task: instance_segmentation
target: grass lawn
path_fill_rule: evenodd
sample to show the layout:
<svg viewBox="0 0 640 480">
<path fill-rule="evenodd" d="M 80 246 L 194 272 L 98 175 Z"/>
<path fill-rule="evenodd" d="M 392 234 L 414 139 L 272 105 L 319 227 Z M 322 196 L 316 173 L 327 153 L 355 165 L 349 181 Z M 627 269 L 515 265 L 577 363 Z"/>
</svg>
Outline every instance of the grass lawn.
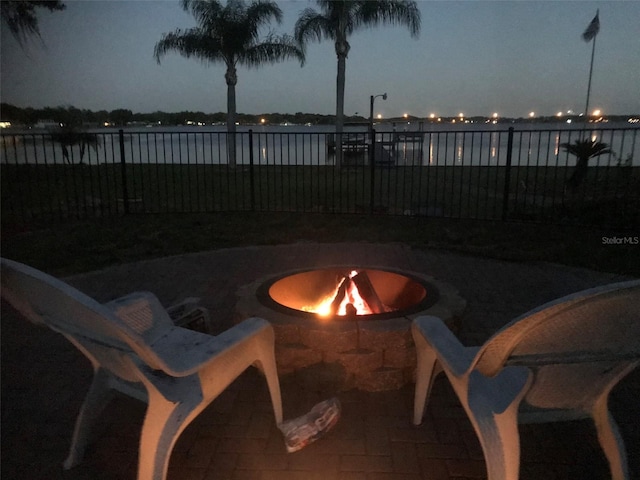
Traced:
<svg viewBox="0 0 640 480">
<path fill-rule="evenodd" d="M 2 237 L 2 256 L 23 262 L 53 274 L 62 276 L 144 259 L 237 246 L 282 244 L 306 241 L 321 242 L 362 241 L 379 243 L 400 242 L 418 249 L 440 249 L 506 260 L 528 262 L 546 261 L 616 273 L 640 276 L 640 244 L 606 244 L 602 237 L 638 237 L 638 232 L 578 227 L 547 226 L 533 224 L 401 216 L 303 213 L 243 213 L 178 214 L 137 214 L 56 224 L 40 228 L 36 225 L 19 229 L 3 226 Z"/>
<path fill-rule="evenodd" d="M 508 172 L 504 166 L 415 166 L 387 168 L 358 165 L 340 169 L 324 166 L 263 166 L 230 168 L 218 165 L 167 165 L 127 164 L 124 169 L 118 163 L 95 165 L 0 165 L 2 225 L 47 220 L 117 216 L 125 211 L 125 197 L 129 202 L 130 211 L 158 214 L 194 212 L 278 212 L 359 214 L 370 213 L 489 220 L 531 221 L 544 224 L 611 225 L 622 229 L 637 226 L 640 207 L 640 168 L 591 168 L 579 189 L 571 192 L 565 191 L 565 183 L 572 169 L 560 167 L 511 167 Z"/>
</svg>

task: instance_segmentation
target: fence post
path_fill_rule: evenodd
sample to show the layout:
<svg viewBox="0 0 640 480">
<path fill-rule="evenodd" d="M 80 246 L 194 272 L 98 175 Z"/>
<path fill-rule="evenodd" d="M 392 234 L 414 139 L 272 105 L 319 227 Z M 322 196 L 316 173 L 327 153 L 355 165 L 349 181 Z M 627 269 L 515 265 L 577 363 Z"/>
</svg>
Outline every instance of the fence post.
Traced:
<svg viewBox="0 0 640 480">
<path fill-rule="evenodd" d="M 123 129 L 119 129 L 118 134 L 119 139 L 120 161 L 121 166 L 122 188 L 123 201 L 124 211 L 125 215 L 130 213 L 127 183 L 126 166 L 125 157 L 124 136 Z"/>
<path fill-rule="evenodd" d="M 255 211 L 255 190 L 254 167 L 254 160 L 253 137 L 253 130 L 249 128 L 249 148 L 250 170 L 250 199 L 251 211 Z"/>
<path fill-rule="evenodd" d="M 509 199 L 510 187 L 510 173 L 512 161 L 512 152 L 513 146 L 514 128 L 509 126 L 508 133 L 508 138 L 507 153 L 506 166 L 503 196 L 502 221 L 506 221 L 508 214 Z"/>
<path fill-rule="evenodd" d="M 374 193 L 375 187 L 375 140 L 376 136 L 375 129 L 371 128 L 371 137 L 369 157 L 370 169 L 370 213 L 373 214 L 374 213 L 375 205 Z"/>
</svg>

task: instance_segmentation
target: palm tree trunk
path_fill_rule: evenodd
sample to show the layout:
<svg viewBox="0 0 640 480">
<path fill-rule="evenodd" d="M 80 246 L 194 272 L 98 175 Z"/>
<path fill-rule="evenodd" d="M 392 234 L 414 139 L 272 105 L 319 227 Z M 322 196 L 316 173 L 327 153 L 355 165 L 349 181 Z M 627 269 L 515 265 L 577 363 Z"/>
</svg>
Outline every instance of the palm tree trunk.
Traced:
<svg viewBox="0 0 640 480">
<path fill-rule="evenodd" d="M 338 55 L 337 80 L 336 117 L 336 166 L 341 168 L 343 161 L 342 136 L 344 124 L 344 100 L 345 90 L 346 68 L 346 55 Z"/>
<path fill-rule="evenodd" d="M 576 190 L 582 182 L 586 176 L 588 172 L 588 165 L 589 157 L 578 158 L 576 165 L 572 174 L 566 182 L 568 186 L 572 192 Z"/>
<path fill-rule="evenodd" d="M 68 150 L 67 149 L 66 145 L 62 144 L 61 145 L 62 153 L 64 160 L 65 158 L 66 163 L 70 165 L 72 163 L 70 159 Z"/>
<path fill-rule="evenodd" d="M 237 76 L 235 67 L 231 65 L 227 67 L 227 71 L 225 77 L 228 88 L 227 97 L 227 143 L 228 163 L 231 168 L 236 167 L 236 103 L 235 86 L 237 82 Z"/>
</svg>

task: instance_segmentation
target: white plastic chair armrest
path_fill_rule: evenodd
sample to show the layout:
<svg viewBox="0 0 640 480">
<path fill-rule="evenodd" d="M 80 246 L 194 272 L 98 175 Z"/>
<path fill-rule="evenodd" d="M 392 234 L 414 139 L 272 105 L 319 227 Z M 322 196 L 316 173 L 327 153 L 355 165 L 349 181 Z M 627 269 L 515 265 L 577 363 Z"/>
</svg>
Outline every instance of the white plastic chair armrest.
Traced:
<svg viewBox="0 0 640 480">
<path fill-rule="evenodd" d="M 413 322 L 415 327 L 425 340 L 433 349 L 444 370 L 449 372 L 458 377 L 463 376 L 468 370 L 478 349 L 466 347 L 462 345 L 452 332 L 440 318 L 432 316 L 419 316 Z"/>
<path fill-rule="evenodd" d="M 159 361 L 161 369 L 170 376 L 181 377 L 191 375 L 199 371 L 218 356 L 247 341 L 267 328 L 271 328 L 270 324 L 265 320 L 257 318 L 250 318 L 234 326 L 217 336 L 209 335 L 179 327 L 172 327 L 149 346 Z"/>
</svg>

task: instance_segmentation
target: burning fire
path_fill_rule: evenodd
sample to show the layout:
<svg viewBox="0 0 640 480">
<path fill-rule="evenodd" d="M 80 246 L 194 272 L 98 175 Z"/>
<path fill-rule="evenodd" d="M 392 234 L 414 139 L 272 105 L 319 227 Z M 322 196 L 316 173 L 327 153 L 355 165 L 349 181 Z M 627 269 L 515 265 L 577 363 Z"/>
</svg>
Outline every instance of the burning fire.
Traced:
<svg viewBox="0 0 640 480">
<path fill-rule="evenodd" d="M 348 275 L 343 276 L 337 283 L 334 291 L 328 295 L 315 305 L 302 307 L 302 311 L 312 312 L 324 317 L 332 315 L 344 316 L 349 315 L 367 315 L 377 313 L 387 310 L 380 303 L 373 289 L 365 272 L 359 272 L 354 270 Z M 368 295 L 364 295 L 370 300 L 367 302 L 359 290 L 358 285 L 363 286 L 369 290 Z M 374 299 L 381 309 L 369 304 L 369 302 L 374 303 Z"/>
</svg>

